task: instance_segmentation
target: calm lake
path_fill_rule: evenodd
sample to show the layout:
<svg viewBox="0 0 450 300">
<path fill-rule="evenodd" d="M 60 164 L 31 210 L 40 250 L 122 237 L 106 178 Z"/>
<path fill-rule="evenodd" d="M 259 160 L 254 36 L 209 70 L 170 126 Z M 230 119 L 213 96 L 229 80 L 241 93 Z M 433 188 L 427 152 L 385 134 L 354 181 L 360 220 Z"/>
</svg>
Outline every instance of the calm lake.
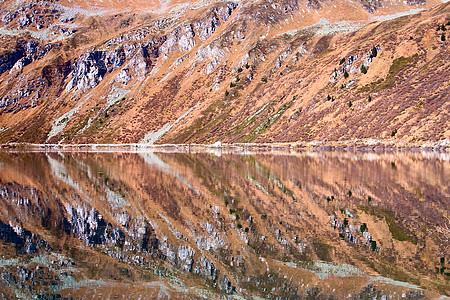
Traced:
<svg viewBox="0 0 450 300">
<path fill-rule="evenodd" d="M 90 299 L 216 298 L 317 299 L 411 299 L 416 298 L 439 299 L 450 295 L 450 155 L 445 153 L 393 152 L 306 152 L 228 153 L 217 150 L 212 153 L 179 153 L 157 152 L 128 153 L 66 152 L 0 152 L 0 296 L 8 299 L 37 297 L 51 299 L 71 297 Z"/>
</svg>

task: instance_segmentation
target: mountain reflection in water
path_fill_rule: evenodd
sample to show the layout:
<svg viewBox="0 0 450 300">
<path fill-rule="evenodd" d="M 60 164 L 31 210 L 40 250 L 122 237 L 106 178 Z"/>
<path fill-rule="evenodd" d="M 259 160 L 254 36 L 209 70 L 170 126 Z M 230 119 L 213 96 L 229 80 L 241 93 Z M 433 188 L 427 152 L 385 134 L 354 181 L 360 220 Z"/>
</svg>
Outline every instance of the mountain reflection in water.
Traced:
<svg viewBox="0 0 450 300">
<path fill-rule="evenodd" d="M 131 298 L 217 298 L 224 295 L 232 298 L 237 296 L 292 299 L 391 298 L 435 298 L 449 294 L 450 241 L 449 194 L 450 163 L 448 154 L 319 152 L 281 153 L 156 153 L 0 152 L 0 294 L 6 298 L 42 296 L 46 297 L 103 298 L 121 295 Z"/>
</svg>

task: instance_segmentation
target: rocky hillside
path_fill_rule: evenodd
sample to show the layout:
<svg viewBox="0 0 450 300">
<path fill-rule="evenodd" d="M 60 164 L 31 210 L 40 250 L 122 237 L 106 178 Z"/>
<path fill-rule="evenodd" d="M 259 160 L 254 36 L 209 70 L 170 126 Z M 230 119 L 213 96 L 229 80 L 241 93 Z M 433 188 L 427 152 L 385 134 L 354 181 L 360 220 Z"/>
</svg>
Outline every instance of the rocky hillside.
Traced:
<svg viewBox="0 0 450 300">
<path fill-rule="evenodd" d="M 404 143 L 440 142 L 445 146 L 450 138 L 449 107 L 450 62 L 447 31 L 450 27 L 450 4 L 437 1 L 360 1 L 339 0 L 331 2 L 311 0 L 187 2 L 109 1 L 43 1 L 3 1 L 0 6 L 0 143 L 20 142 L 43 143 L 138 143 L 147 144 L 178 143 L 253 142 L 257 143 L 365 140 L 370 142 L 385 141 Z"/>
</svg>

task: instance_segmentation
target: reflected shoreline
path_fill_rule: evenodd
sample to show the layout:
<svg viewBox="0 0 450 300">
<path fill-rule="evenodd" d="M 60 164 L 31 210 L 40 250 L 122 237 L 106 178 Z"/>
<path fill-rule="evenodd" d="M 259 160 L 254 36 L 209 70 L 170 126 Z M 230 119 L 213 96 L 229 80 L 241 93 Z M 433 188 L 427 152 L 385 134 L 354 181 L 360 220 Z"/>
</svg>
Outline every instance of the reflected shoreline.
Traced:
<svg viewBox="0 0 450 300">
<path fill-rule="evenodd" d="M 397 157 L 413 157 L 431 159 L 437 159 L 443 161 L 450 161 L 450 153 L 442 150 L 434 150 L 419 148 L 391 148 L 379 149 L 357 148 L 297 148 L 262 146 L 240 146 L 236 145 L 232 146 L 194 145 L 157 145 L 153 146 L 115 145 L 105 145 L 90 145 L 86 146 L 74 145 L 28 145 L 25 147 L 0 147 L 0 153 L 75 153 L 156 153 L 179 154 L 197 154 L 208 153 L 213 154 L 218 157 L 222 155 L 257 155 L 255 154 L 299 157 L 310 156 L 338 156 L 356 160 L 374 160 L 386 155 L 394 155 Z"/>
<path fill-rule="evenodd" d="M 398 141 L 391 141 L 367 139 L 356 139 L 347 141 L 326 141 L 271 143 L 225 143 L 217 142 L 213 144 L 161 144 L 161 145 L 137 143 L 123 144 L 44 144 L 22 143 L 14 143 L 0 144 L 0 149 L 23 149 L 29 151 L 33 151 L 37 150 L 46 151 L 52 150 L 102 152 L 130 152 L 151 151 L 156 150 L 160 151 L 185 152 L 203 152 L 211 150 L 219 150 L 226 153 L 253 152 L 291 152 L 316 151 L 375 152 L 392 152 L 396 151 L 407 152 L 427 152 L 448 153 L 450 149 L 450 140 L 434 141 L 430 141 L 419 143 L 413 143 Z"/>
</svg>

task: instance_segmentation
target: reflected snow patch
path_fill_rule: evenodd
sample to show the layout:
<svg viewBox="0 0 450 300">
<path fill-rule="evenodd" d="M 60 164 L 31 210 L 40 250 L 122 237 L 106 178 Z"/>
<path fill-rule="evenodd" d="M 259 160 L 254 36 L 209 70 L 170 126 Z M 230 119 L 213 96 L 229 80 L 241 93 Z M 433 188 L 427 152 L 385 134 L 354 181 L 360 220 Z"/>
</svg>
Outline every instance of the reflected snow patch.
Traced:
<svg viewBox="0 0 450 300">
<path fill-rule="evenodd" d="M 199 195 L 201 193 L 193 187 L 187 180 L 171 168 L 171 166 L 166 163 L 159 158 L 156 154 L 152 153 L 140 153 L 140 154 L 144 160 L 148 165 L 157 169 L 161 171 L 166 174 L 171 175 L 175 177 L 184 184 L 191 190 L 195 192 L 195 193 Z"/>
</svg>

